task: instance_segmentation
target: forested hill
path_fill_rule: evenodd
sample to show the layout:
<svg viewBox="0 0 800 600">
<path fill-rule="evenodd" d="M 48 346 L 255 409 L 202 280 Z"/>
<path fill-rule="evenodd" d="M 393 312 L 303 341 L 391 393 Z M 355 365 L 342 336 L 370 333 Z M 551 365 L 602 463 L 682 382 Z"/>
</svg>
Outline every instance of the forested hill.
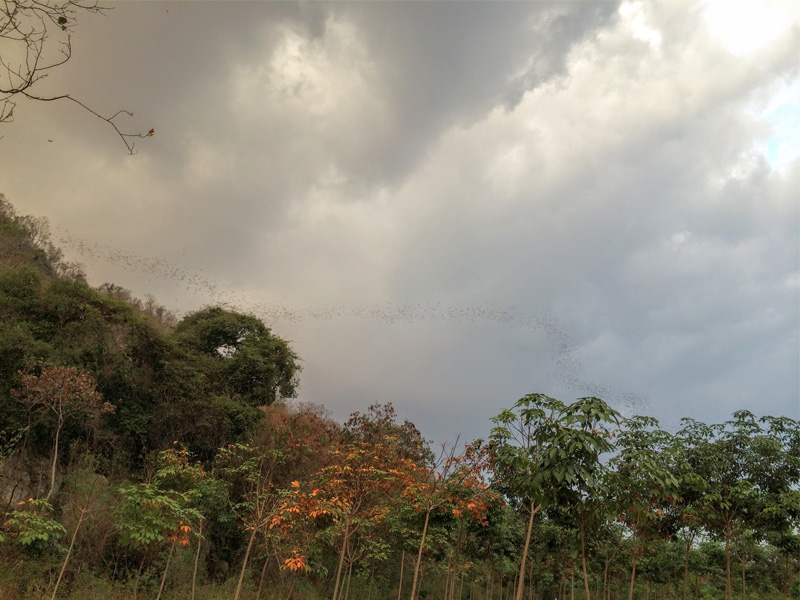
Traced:
<svg viewBox="0 0 800 600">
<path fill-rule="evenodd" d="M 11 390 L 19 386 L 23 373 L 36 374 L 70 366 L 93 377 L 103 400 L 116 408 L 98 419 L 74 418 L 66 421 L 58 444 L 68 449 L 92 444 L 91 450 L 109 464 L 136 471 L 150 451 L 163 449 L 177 439 L 197 455 L 210 459 L 218 448 L 241 438 L 260 418 L 258 407 L 272 404 L 276 399 L 294 397 L 300 368 L 297 357 L 284 339 L 274 335 L 258 318 L 212 306 L 189 315 L 180 321 L 153 300 L 139 301 L 124 289 L 109 283 L 92 289 L 77 265 L 66 263 L 49 239 L 46 220 L 17 215 L 8 201 L 0 196 L 0 405 L 3 409 L 0 426 L 8 444 L 14 432 L 25 430 L 27 451 L 44 456 L 50 454 L 52 426 L 45 419 L 31 424 L 31 408 L 11 395 Z M 61 459 L 67 463 L 71 457 L 66 452 Z M 89 436 L 87 422 L 94 428 Z"/>
<path fill-rule="evenodd" d="M 457 600 L 652 599 L 764 600 L 800 598 L 800 423 L 786 416 L 760 417 L 741 410 L 724 423 L 709 425 L 688 419 L 679 433 L 665 432 L 650 416 L 622 416 L 598 398 L 581 398 L 569 405 L 542 394 L 526 395 L 487 423 L 487 440 L 430 445 L 411 422 L 398 422 L 392 406 L 373 405 L 339 425 L 322 408 L 281 402 L 296 395 L 300 366 L 290 345 L 254 316 L 211 306 L 178 319 L 151 298 L 141 302 L 115 284 L 90 287 L 79 265 L 66 262 L 48 237 L 46 220 L 22 216 L 0 195 L 0 528 L 0 600 L 71 599 L 242 600 Z"/>
</svg>

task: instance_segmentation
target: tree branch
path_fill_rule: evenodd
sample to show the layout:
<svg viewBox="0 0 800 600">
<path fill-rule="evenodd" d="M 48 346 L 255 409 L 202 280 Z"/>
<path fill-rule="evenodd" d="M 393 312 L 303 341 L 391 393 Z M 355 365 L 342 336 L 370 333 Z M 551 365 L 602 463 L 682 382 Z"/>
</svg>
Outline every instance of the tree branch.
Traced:
<svg viewBox="0 0 800 600">
<path fill-rule="evenodd" d="M 19 96 L 41 102 L 50 102 L 58 100 L 69 100 L 110 125 L 124 143 L 129 154 L 135 154 L 134 138 L 145 138 L 154 136 L 153 128 L 145 133 L 130 133 L 122 131 L 114 120 L 122 114 L 133 117 L 133 113 L 127 110 L 120 110 L 110 117 L 104 116 L 69 94 L 62 94 L 47 96 L 31 91 L 34 85 L 47 76 L 47 72 L 65 64 L 72 56 L 71 33 L 74 27 L 78 10 L 103 15 L 107 9 L 99 6 L 97 0 L 0 0 L 0 40 L 10 43 L 10 51 L 4 50 L 4 56 L 0 57 L 0 124 L 14 122 L 15 98 Z M 59 44 L 45 56 L 51 32 L 55 28 L 61 37 Z M 16 48 L 16 61 L 13 53 Z"/>
</svg>

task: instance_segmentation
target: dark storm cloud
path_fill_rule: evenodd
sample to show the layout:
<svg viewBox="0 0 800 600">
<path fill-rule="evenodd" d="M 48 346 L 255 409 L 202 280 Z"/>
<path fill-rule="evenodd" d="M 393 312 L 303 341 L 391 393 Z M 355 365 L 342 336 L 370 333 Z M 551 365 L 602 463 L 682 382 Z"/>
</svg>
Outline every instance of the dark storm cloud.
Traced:
<svg viewBox="0 0 800 600">
<path fill-rule="evenodd" d="M 153 235 L 162 238 L 177 230 L 191 254 L 201 252 L 204 243 L 218 248 L 211 260 L 231 268 L 238 256 L 252 252 L 267 231 L 286 227 L 287 208 L 303 200 L 308 188 L 332 168 L 349 194 L 360 197 L 376 186 L 397 185 L 421 161 L 442 132 L 455 124 L 478 120 L 497 103 L 511 108 L 526 90 L 563 71 L 568 49 L 614 16 L 612 2 L 580 6 L 570 3 L 467 3 L 296 4 L 290 3 L 120 3 L 104 18 L 84 22 L 76 67 L 71 73 L 73 84 L 91 104 L 107 107 L 136 106 L 136 124 L 156 128 L 156 136 L 147 149 L 152 175 L 168 186 L 181 179 L 192 189 L 190 197 L 170 196 L 162 207 Z M 300 45 L 291 59 L 299 63 L 334 56 L 319 65 L 344 86 L 349 71 L 361 75 L 342 102 L 355 105 L 349 114 L 338 105 L 321 114 L 309 113 L 307 106 L 332 90 L 315 88 L 300 81 L 291 96 L 275 95 L 275 60 L 288 42 Z M 237 85 L 245 85 L 246 100 L 237 97 Z M 256 233 L 249 225 L 255 221 L 264 226 Z M 64 135 L 78 135 L 79 124 Z"/>
<path fill-rule="evenodd" d="M 570 47 L 612 21 L 617 6 L 615 2 L 586 4 L 560 3 L 417 2 L 406 5 L 399 3 L 346 4 L 342 8 L 347 18 L 352 19 L 365 34 L 370 53 L 382 68 L 386 97 L 391 99 L 390 118 L 392 122 L 384 143 L 365 165 L 363 160 L 354 169 L 363 177 L 395 181 L 425 157 L 430 145 L 447 128 L 457 125 L 467 125 L 481 118 L 498 104 L 513 108 L 525 92 L 562 73 Z"/>
</svg>

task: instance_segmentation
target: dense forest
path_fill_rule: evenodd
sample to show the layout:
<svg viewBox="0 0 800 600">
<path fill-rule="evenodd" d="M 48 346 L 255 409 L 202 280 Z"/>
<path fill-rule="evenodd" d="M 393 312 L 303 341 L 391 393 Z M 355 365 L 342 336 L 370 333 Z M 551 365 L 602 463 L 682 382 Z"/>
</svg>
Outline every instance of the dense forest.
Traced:
<svg viewBox="0 0 800 600">
<path fill-rule="evenodd" d="M 526 395 L 487 423 L 484 439 L 429 443 L 412 423 L 399 421 L 391 405 L 366 406 L 343 423 L 334 422 L 322 407 L 294 403 L 301 363 L 289 344 L 256 317 L 212 305 L 178 319 L 151 298 L 141 301 L 116 284 L 89 287 L 80 266 L 67 262 L 49 239 L 46 220 L 21 215 L 0 195 L 0 583 L 0 600 L 35 598 L 140 599 L 524 600 L 743 599 L 800 598 L 800 427 L 797 420 L 736 412 L 725 422 L 710 425 L 686 418 L 679 432 L 666 432 L 649 416 L 622 416 L 599 398 L 582 398 L 570 404 L 539 394 Z"/>
</svg>

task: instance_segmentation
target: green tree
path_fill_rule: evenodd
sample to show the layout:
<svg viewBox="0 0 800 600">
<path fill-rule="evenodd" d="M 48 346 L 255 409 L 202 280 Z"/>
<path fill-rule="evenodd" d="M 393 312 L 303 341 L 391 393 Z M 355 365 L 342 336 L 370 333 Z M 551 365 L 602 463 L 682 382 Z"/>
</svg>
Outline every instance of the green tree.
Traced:
<svg viewBox="0 0 800 600">
<path fill-rule="evenodd" d="M 658 421 L 651 417 L 635 416 L 626 420 L 625 426 L 620 429 L 617 440 L 619 451 L 611 461 L 614 468 L 613 486 L 615 490 L 620 519 L 631 532 L 632 564 L 630 575 L 628 598 L 632 600 L 638 560 L 648 542 L 656 538 L 663 537 L 666 524 L 665 505 L 677 502 L 681 486 L 680 473 L 685 471 L 681 466 L 677 452 L 678 448 L 673 437 L 669 433 L 658 428 Z"/>
<path fill-rule="evenodd" d="M 758 532 L 767 530 L 770 522 L 779 529 L 791 527 L 794 511 L 780 508 L 791 500 L 800 480 L 800 462 L 798 458 L 798 423 L 792 419 L 765 417 L 758 421 L 750 411 L 736 411 L 732 419 L 723 424 L 709 426 L 690 419 L 684 419 L 684 427 L 679 433 L 687 449 L 688 460 L 694 470 L 708 485 L 697 501 L 699 509 L 696 515 L 710 534 L 723 542 L 725 561 L 726 600 L 731 600 L 733 593 L 733 579 L 731 563 L 733 546 L 737 539 L 748 531 Z"/>
<path fill-rule="evenodd" d="M 65 528 L 57 521 L 52 518 L 53 508 L 46 500 L 30 498 L 26 501 L 19 501 L 17 507 L 7 517 L 0 532 L 0 541 L 12 541 L 26 549 L 36 550 L 40 551 L 48 547 L 52 548 L 66 532 Z"/>
<path fill-rule="evenodd" d="M 582 525 L 586 497 L 596 480 L 596 474 L 600 467 L 599 456 L 611 449 L 611 434 L 605 425 L 619 423 L 621 416 L 598 398 L 582 398 L 568 406 L 557 400 L 542 394 L 532 394 L 519 399 L 512 409 L 507 409 L 491 420 L 496 424 L 491 435 L 496 479 L 502 490 L 518 499 L 528 507 L 529 513 L 525 544 L 522 553 L 515 599 L 521 600 L 524 588 L 526 562 L 535 515 L 544 507 L 562 501 L 578 506 Z M 584 533 L 582 528 L 581 546 L 584 568 L 586 573 Z M 588 580 L 585 575 L 585 594 L 589 597 Z"/>
<path fill-rule="evenodd" d="M 161 548 L 164 543 L 169 543 L 169 551 L 164 567 L 158 597 L 162 593 L 172 557 L 177 545 L 189 546 L 191 531 L 199 526 L 204 517 L 196 507 L 201 491 L 196 483 L 200 478 L 189 472 L 200 468 L 186 464 L 183 455 L 167 450 L 159 456 L 159 468 L 150 482 L 127 485 L 118 489 L 122 501 L 117 510 L 117 528 L 124 544 L 144 551 L 136 577 L 133 595 L 136 599 L 141 572 L 150 553 L 155 549 Z"/>
<path fill-rule="evenodd" d="M 156 477 L 160 487 L 184 494 L 188 502 L 187 507 L 197 512 L 188 514 L 195 518 L 194 530 L 196 545 L 192 576 L 192 589 L 191 598 L 194 599 L 195 595 L 198 566 L 203 538 L 204 525 L 211 518 L 224 519 L 228 501 L 227 491 L 223 481 L 213 476 L 200 463 L 193 461 L 188 450 L 175 446 L 159 453 L 159 467 Z M 189 535 L 176 535 L 176 541 L 187 545 L 191 538 Z M 167 572 L 166 567 L 162 581 L 162 588 Z M 183 532 L 193 531 L 187 522 L 190 529 Z"/>
<path fill-rule="evenodd" d="M 226 395 L 252 407 L 268 406 L 278 399 L 295 397 L 300 368 L 296 354 L 292 351 L 287 342 L 276 336 L 256 317 L 229 311 L 219 307 L 209 307 L 186 316 L 176 326 L 174 337 L 182 346 L 193 351 L 191 356 L 195 367 L 202 371 L 206 394 Z"/>
</svg>

